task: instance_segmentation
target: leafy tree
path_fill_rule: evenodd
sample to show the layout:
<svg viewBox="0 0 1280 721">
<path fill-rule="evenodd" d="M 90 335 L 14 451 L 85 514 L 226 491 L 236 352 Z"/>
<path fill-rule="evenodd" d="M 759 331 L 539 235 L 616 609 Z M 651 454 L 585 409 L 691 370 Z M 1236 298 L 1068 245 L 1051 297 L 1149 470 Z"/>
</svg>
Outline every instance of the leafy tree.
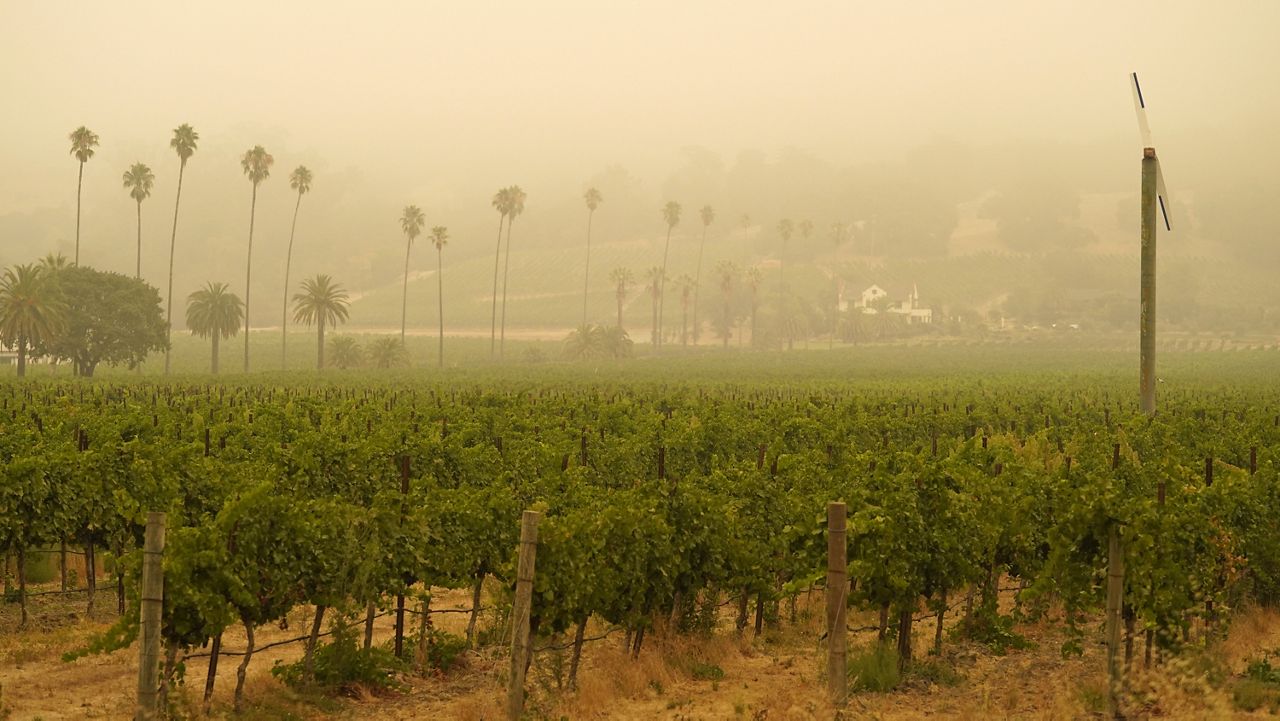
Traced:
<svg viewBox="0 0 1280 721">
<path fill-rule="evenodd" d="M 679 223 L 682 210 L 681 205 L 674 201 L 668 201 L 662 211 L 663 216 L 667 229 L 661 272 L 658 292 L 658 309 L 656 329 L 656 347 L 660 347 L 662 331 L 665 294 L 665 287 L 670 238 L 674 227 Z"/>
<path fill-rule="evenodd" d="M 286 368 L 288 308 L 288 293 L 291 265 L 292 251 L 294 243 L 298 213 L 302 196 L 309 192 L 313 178 L 312 172 L 304 166 L 299 165 L 290 175 L 290 186 L 297 194 L 286 257 L 286 263 L 284 289 L 284 298 L 282 302 L 282 336 L 281 369 Z"/>
<path fill-rule="evenodd" d="M 719 287 L 722 294 L 723 304 L 723 347 L 727 349 L 732 326 L 732 303 L 738 274 L 738 270 L 735 264 L 727 260 L 721 260 L 716 267 L 716 273 L 719 278 Z"/>
<path fill-rule="evenodd" d="M 187 299 L 186 323 L 191 332 L 200 338 L 212 338 L 211 373 L 217 375 L 219 371 L 219 351 L 220 339 L 232 337 L 237 334 L 242 319 L 243 305 L 239 297 L 230 291 L 226 283 L 210 282 L 203 289 L 193 292 Z"/>
<path fill-rule="evenodd" d="M 588 220 L 587 233 L 586 256 L 584 266 L 584 283 L 583 326 L 587 325 L 587 316 L 591 241 L 592 224 L 594 213 L 603 199 L 599 190 L 592 186 L 584 194 L 584 201 L 588 209 Z"/>
<path fill-rule="evenodd" d="M 619 267 L 612 270 L 609 277 L 615 288 L 615 297 L 617 309 L 617 328 L 623 329 L 623 307 L 627 297 L 630 287 L 634 282 L 634 275 L 630 269 L 623 267 Z"/>
<path fill-rule="evenodd" d="M 28 351 L 32 346 L 48 344 L 63 328 L 65 306 L 60 289 L 45 266 L 16 265 L 6 270 L 0 282 L 0 340 L 17 350 L 17 376 L 21 378 L 25 376 Z"/>
<path fill-rule="evenodd" d="M 324 337 L 326 325 L 336 325 L 346 321 L 348 317 L 348 294 L 326 274 L 319 274 L 303 281 L 300 292 L 294 295 L 294 320 L 308 326 L 317 325 L 317 370 L 324 370 Z"/>
<path fill-rule="evenodd" d="M 150 197 L 154 185 L 155 177 L 150 168 L 144 164 L 139 162 L 134 164 L 123 175 L 123 187 L 129 190 L 129 195 L 136 202 L 137 210 L 137 253 L 135 277 L 140 279 L 142 241 L 141 224 L 141 206 L 143 201 Z"/>
<path fill-rule="evenodd" d="M 99 363 L 126 364 L 132 368 L 143 361 L 149 352 L 162 350 L 166 347 L 165 328 L 158 290 L 141 280 L 85 267 L 75 266 L 58 271 L 55 277 L 66 304 L 65 323 L 61 332 L 38 346 L 42 353 L 72 362 L 78 375 L 92 376 Z"/>
<path fill-rule="evenodd" d="M 512 206 L 511 192 L 509 188 L 502 188 L 492 197 L 491 205 L 500 213 L 500 219 L 495 256 L 495 262 L 493 280 L 491 320 L 491 337 L 490 358 L 494 356 L 496 348 L 497 326 L 498 274 L 502 248 L 502 233 L 503 223 L 510 213 Z"/>
<path fill-rule="evenodd" d="M 250 309 L 251 267 L 255 216 L 256 216 L 256 197 L 259 184 L 269 178 L 274 159 L 260 144 L 242 154 L 241 163 L 242 171 L 252 184 L 251 208 L 248 247 L 246 259 L 246 282 L 244 303 L 245 342 L 243 371 L 248 372 L 250 368 L 249 357 Z"/>
<path fill-rule="evenodd" d="M 425 224 L 425 217 L 422 210 L 415 205 L 409 205 L 404 208 L 400 221 L 402 231 L 406 237 L 406 251 L 404 269 L 404 286 L 402 300 L 402 324 L 400 338 L 402 343 L 405 338 L 407 318 L 407 285 L 409 268 L 410 252 L 415 239 L 419 236 Z"/>
<path fill-rule="evenodd" d="M 329 342 L 329 355 L 333 365 L 338 368 L 343 370 L 360 365 L 362 358 L 362 350 L 355 337 L 347 335 L 333 336 Z"/>
<path fill-rule="evenodd" d="M 369 360 L 376 368 L 383 369 L 403 366 L 408 364 L 408 355 L 404 345 L 399 339 L 388 337 L 376 339 L 369 347 Z"/>
<path fill-rule="evenodd" d="M 508 188 L 509 197 L 506 248 L 504 262 L 501 320 L 499 334 L 499 359 L 503 356 L 505 340 L 505 325 L 507 298 L 507 289 L 509 269 L 511 233 L 515 218 L 522 214 L 525 206 L 526 194 L 518 185 Z"/>
<path fill-rule="evenodd" d="M 439 322 L 438 345 L 438 366 L 443 368 L 444 350 L 443 291 L 442 249 L 448 242 L 448 229 L 444 226 L 433 226 L 431 234 L 431 241 L 437 251 L 438 267 L 437 273 L 438 287 L 438 318 Z"/>
<path fill-rule="evenodd" d="M 165 375 L 169 374 L 171 348 L 169 347 L 172 325 L 172 306 L 174 258 L 176 246 L 176 235 L 182 187 L 186 164 L 197 148 L 199 135 L 189 124 L 183 124 L 174 130 L 170 145 L 179 156 L 180 163 L 169 259 L 168 286 L 166 297 L 166 332 Z"/>
<path fill-rule="evenodd" d="M 707 232 L 709 227 L 715 219 L 715 212 L 711 205 L 704 205 L 700 211 L 700 216 L 703 226 L 703 232 L 700 240 L 698 257 L 694 279 L 693 318 L 693 342 L 696 347 L 700 336 L 701 327 L 698 310 L 698 304 L 700 292 L 701 270 Z"/>
<path fill-rule="evenodd" d="M 80 126 L 70 133 L 71 148 L 70 153 L 76 157 L 79 163 L 79 168 L 77 192 L 76 239 L 74 263 L 79 265 L 82 185 L 84 164 L 92 158 L 99 143 L 99 136 L 84 126 Z"/>
</svg>

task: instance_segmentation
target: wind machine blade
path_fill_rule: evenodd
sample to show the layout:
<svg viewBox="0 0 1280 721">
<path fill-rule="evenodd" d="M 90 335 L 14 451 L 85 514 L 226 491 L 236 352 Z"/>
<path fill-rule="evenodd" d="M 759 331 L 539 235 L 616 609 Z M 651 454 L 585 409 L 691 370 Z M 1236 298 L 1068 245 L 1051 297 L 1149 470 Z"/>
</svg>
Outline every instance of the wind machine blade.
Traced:
<svg viewBox="0 0 1280 721">
<path fill-rule="evenodd" d="M 1130 75 L 1130 83 L 1141 140 L 1143 148 L 1154 148 L 1149 124 L 1146 113 L 1145 101 L 1137 74 L 1133 71 Z M 1157 196 L 1162 218 L 1167 230 L 1171 231 L 1169 212 L 1170 199 L 1163 176 L 1161 164 L 1157 153 L 1156 157 L 1157 175 Z"/>
</svg>

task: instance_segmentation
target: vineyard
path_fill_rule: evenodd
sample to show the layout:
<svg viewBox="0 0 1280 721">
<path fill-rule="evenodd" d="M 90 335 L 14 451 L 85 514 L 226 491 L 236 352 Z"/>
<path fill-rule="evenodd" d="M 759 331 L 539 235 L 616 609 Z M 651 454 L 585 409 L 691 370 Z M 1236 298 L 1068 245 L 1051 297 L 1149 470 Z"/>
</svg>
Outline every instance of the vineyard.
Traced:
<svg viewBox="0 0 1280 721">
<path fill-rule="evenodd" d="M 589 623 L 616 633 L 636 658 L 653 632 L 753 634 L 795 621 L 796 603 L 826 584 L 828 502 L 847 504 L 847 608 L 879 614 L 879 638 L 892 640 L 902 668 L 945 644 L 944 620 L 964 637 L 1007 650 L 1019 644 L 1012 621 L 1056 612 L 1067 632 L 1063 655 L 1100 643 L 1109 569 L 1122 560 L 1124 664 L 1146 668 L 1212 640 L 1238 608 L 1280 601 L 1280 391 L 1271 379 L 1269 352 L 1257 351 L 1214 381 L 1169 383 L 1153 419 L 1139 414 L 1131 374 L 1108 370 L 1068 374 L 1000 372 L 930 379 L 926 373 L 850 378 L 835 363 L 794 371 L 785 383 L 745 373 L 698 378 L 674 362 L 637 371 L 625 382 L 555 368 L 544 372 L 483 370 L 436 380 L 389 376 L 312 383 L 113 380 L 0 385 L 0 545 L 17 560 L 7 600 L 20 606 L 23 625 L 46 597 L 28 595 L 24 560 L 39 549 L 73 549 L 91 569 L 109 554 L 121 595 L 120 622 L 79 653 L 122 652 L 137 638 L 141 550 L 148 511 L 167 513 L 162 626 L 164 673 L 199 697 L 206 680 L 181 676 L 184 658 L 218 655 L 223 633 L 244 633 L 234 699 L 239 709 L 258 631 L 309 608 L 304 676 L 314 675 L 326 621 L 370 638 L 375 616 L 395 619 L 386 654 L 407 658 L 445 640 L 433 627 L 433 599 L 449 592 L 471 598 L 465 646 L 508 645 L 523 511 L 540 512 L 528 628 L 540 647 L 565 640 L 572 688 Z M 492 628 L 478 622 L 485 585 L 496 587 Z M 999 603 L 1001 587 L 1017 589 L 1014 615 Z M 1207 375 L 1179 359 L 1181 380 Z M 87 604 L 104 593 L 90 571 Z"/>
</svg>

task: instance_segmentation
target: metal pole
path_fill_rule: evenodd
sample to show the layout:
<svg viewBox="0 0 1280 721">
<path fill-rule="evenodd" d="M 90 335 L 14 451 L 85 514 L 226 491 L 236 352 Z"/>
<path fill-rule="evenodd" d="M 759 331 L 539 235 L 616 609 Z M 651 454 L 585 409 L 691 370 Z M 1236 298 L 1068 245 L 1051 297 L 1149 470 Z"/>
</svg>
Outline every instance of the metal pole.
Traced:
<svg viewBox="0 0 1280 721">
<path fill-rule="evenodd" d="M 1143 413 L 1153 415 L 1156 409 L 1155 342 L 1156 320 L 1156 273 L 1157 173 L 1158 167 L 1154 148 L 1144 148 L 1141 173 L 1141 229 L 1140 314 L 1140 408 Z"/>
</svg>

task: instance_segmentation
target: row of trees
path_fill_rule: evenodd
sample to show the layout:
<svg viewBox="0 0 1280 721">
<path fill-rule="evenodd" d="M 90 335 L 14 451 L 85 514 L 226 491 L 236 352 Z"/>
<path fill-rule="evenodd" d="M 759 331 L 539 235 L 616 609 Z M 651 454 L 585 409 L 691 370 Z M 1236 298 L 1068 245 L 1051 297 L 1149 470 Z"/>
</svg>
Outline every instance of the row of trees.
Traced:
<svg viewBox="0 0 1280 721">
<path fill-rule="evenodd" d="M 527 195 L 517 184 L 496 191 L 491 204 L 500 217 L 494 267 L 491 318 L 491 357 L 503 358 L 505 349 L 505 332 L 512 231 L 515 220 L 524 212 Z M 241 169 L 251 186 L 246 279 L 240 317 L 245 329 L 244 370 L 249 371 L 249 348 L 250 288 L 258 186 L 270 178 L 275 158 L 260 144 L 246 151 L 241 158 Z M 708 231 L 716 216 L 715 210 L 708 204 L 699 211 L 702 227 L 695 273 L 674 279 L 681 299 L 682 313 L 680 343 L 699 342 L 704 324 L 700 308 L 704 250 Z M 666 332 L 665 303 L 671 235 L 682 219 L 682 204 L 669 200 L 661 210 L 666 230 L 661 264 L 645 271 L 646 289 L 655 303 L 652 345 L 660 351 Z M 182 184 L 186 166 L 198 148 L 199 134 L 187 123 L 175 128 L 169 145 L 180 158 L 169 258 L 168 289 L 166 299 L 166 347 L 169 343 L 172 320 L 173 272 Z M 291 266 L 301 200 L 311 190 L 314 174 L 305 166 L 298 166 L 290 175 L 290 187 L 297 193 L 286 255 L 281 322 L 281 368 L 286 366 Z M 142 202 L 150 197 L 156 179 L 153 171 L 144 163 L 135 163 L 123 174 L 124 186 L 137 205 L 138 227 L 136 277 L 140 277 L 142 248 Z M 407 289 L 412 246 L 426 227 L 425 215 L 418 205 L 408 205 L 400 216 L 400 228 L 406 239 L 401 327 L 402 344 L 407 330 Z M 811 221 L 782 219 L 777 227 L 779 305 L 787 304 L 786 256 L 794 233 L 807 243 L 815 227 Z M 83 165 L 93 157 L 100 141 L 98 135 L 82 125 L 70 134 L 71 153 L 81 165 L 77 191 L 76 252 L 73 264 L 79 263 Z M 583 195 L 587 215 L 582 328 L 588 325 L 592 227 L 595 213 L 605 199 L 597 188 L 589 187 Z M 428 237 L 437 250 L 438 328 L 438 364 L 443 366 L 443 248 L 449 240 L 446 226 L 433 226 Z M 757 268 L 747 268 L 743 280 L 751 289 L 754 318 L 763 273 Z M 852 226 L 838 222 L 831 230 L 836 246 L 849 239 Z M 630 271 L 616 270 L 609 278 L 623 290 L 634 282 L 633 277 L 618 277 Z M 722 271 L 718 269 L 720 293 L 727 293 Z M 170 353 L 166 350 L 165 371 L 170 371 Z M 619 290 L 619 329 L 623 295 Z M 794 342 L 794 335 L 788 335 L 788 347 Z M 501 304 L 499 300 L 499 275 L 501 279 Z"/>
<path fill-rule="evenodd" d="M 168 284 L 165 315 L 165 373 L 170 372 L 171 362 L 169 350 L 171 337 L 174 263 L 183 180 L 187 164 L 198 148 L 199 134 L 190 124 L 183 124 L 173 130 L 170 146 L 178 156 L 179 168 L 169 255 Z M 252 186 L 246 262 L 246 281 L 242 312 L 245 330 L 244 369 L 249 370 L 249 331 L 250 288 L 257 194 L 259 185 L 270 177 L 275 158 L 259 144 L 242 154 L 240 167 Z M 313 174 L 306 166 L 300 165 L 290 175 L 290 186 L 297 195 L 286 256 L 282 318 L 281 367 L 285 366 L 286 358 L 291 262 L 301 200 L 311 189 Z M 84 165 L 93 158 L 100 141 L 99 136 L 84 125 L 70 133 L 71 153 L 79 163 L 77 197 L 75 250 L 73 265 L 78 266 L 80 262 L 81 208 Z M 137 205 L 137 245 L 136 278 L 141 277 L 142 239 L 142 203 L 151 196 L 155 181 L 155 174 L 147 164 L 136 162 L 123 175 L 123 185 Z"/>
<path fill-rule="evenodd" d="M 69 264 L 63 256 L 51 255 L 34 264 L 16 265 L 5 270 L 0 280 L 0 341 L 16 350 L 18 377 L 24 377 L 29 356 L 45 356 L 72 364 L 76 375 L 92 376 L 99 363 L 126 364 L 133 369 L 152 352 L 169 349 L 169 327 L 162 317 L 158 290 L 140 279 Z M 212 340 L 211 372 L 218 373 L 220 340 L 235 337 L 247 312 L 247 305 L 222 282 L 211 282 L 188 297 L 186 319 L 192 334 Z M 324 368 L 325 331 L 348 320 L 349 294 L 329 276 L 322 274 L 304 280 L 293 297 L 293 321 L 317 328 L 317 368 Z"/>
</svg>

